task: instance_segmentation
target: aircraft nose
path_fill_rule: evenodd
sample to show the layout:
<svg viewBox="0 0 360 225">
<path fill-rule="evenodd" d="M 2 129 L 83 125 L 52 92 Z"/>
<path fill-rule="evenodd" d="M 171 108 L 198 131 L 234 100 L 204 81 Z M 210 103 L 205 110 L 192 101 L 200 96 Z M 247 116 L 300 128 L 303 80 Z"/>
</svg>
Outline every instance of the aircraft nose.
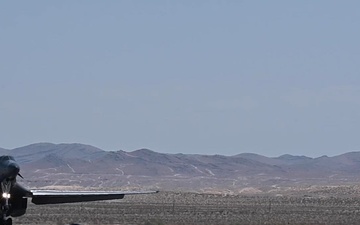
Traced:
<svg viewBox="0 0 360 225">
<path fill-rule="evenodd" d="M 9 171 L 12 171 L 9 173 L 13 174 L 17 174 L 16 175 L 19 173 L 20 169 L 20 168 L 18 164 L 13 162 L 14 163 L 10 163 L 8 166 Z"/>
</svg>

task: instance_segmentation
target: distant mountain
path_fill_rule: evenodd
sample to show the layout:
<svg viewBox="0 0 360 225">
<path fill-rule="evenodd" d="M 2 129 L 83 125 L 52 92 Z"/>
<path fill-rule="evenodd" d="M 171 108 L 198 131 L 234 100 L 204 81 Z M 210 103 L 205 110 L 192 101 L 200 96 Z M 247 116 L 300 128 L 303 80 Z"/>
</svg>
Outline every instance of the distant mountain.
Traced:
<svg viewBox="0 0 360 225">
<path fill-rule="evenodd" d="M 4 155 L 9 154 L 9 152 L 8 154 L 9 150 L 2 148 L 0 148 L 0 155 Z"/>
<path fill-rule="evenodd" d="M 21 166 L 21 173 L 25 178 L 22 182 L 31 187 L 73 185 L 81 187 L 120 187 L 128 189 L 139 187 L 154 187 L 162 189 L 201 190 L 230 190 L 239 192 L 245 188 L 258 188 L 257 191 L 290 186 L 325 184 L 348 184 L 360 181 L 360 152 L 351 152 L 332 157 L 325 156 L 316 158 L 302 156 L 284 155 L 277 157 L 270 157 L 249 153 L 244 153 L 233 156 L 210 155 L 172 154 L 158 153 L 148 149 L 141 149 L 131 152 L 121 151 L 105 151 L 89 145 L 77 144 L 64 144 L 38 143 L 10 150 L 0 149 L 0 154 L 9 154 L 14 156 Z"/>
<path fill-rule="evenodd" d="M 295 156 L 287 154 L 286 154 L 276 158 L 274 158 L 279 160 L 285 164 L 291 165 L 294 164 L 304 164 L 309 162 L 313 160 L 314 159 L 309 157 L 303 156 Z"/>
<path fill-rule="evenodd" d="M 105 154 L 106 152 L 93 146 L 80 144 L 62 144 L 42 143 L 34 144 L 18 148 L 11 150 L 11 154 L 16 157 L 18 162 L 30 162 L 41 159 L 47 155 L 53 154 L 62 158 L 73 159 L 92 160 L 90 159 L 96 158 Z"/>
<path fill-rule="evenodd" d="M 281 160 L 282 159 L 268 157 L 252 153 L 243 153 L 239 154 L 232 157 L 240 158 L 243 158 L 252 160 L 260 162 L 271 165 L 281 165 L 285 163 Z"/>
</svg>

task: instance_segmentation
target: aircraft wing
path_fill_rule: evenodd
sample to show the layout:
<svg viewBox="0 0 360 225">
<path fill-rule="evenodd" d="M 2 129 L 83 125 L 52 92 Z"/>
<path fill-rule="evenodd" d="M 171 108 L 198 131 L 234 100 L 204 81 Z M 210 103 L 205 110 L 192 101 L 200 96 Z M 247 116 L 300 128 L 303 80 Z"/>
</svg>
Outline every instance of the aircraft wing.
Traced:
<svg viewBox="0 0 360 225">
<path fill-rule="evenodd" d="M 136 192 L 138 191 L 104 191 L 61 191 L 39 190 L 32 190 L 31 192 L 32 202 L 37 205 L 44 204 L 53 204 L 66 203 L 83 202 L 92 201 L 105 200 L 122 199 L 126 195 L 147 194 L 158 193 L 158 191 L 142 191 Z"/>
</svg>

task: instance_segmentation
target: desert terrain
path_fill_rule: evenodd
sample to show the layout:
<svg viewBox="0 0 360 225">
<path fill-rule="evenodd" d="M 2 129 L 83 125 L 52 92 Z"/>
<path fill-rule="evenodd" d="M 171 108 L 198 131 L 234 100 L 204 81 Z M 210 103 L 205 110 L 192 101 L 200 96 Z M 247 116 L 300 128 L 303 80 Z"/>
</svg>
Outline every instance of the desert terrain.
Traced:
<svg viewBox="0 0 360 225">
<path fill-rule="evenodd" d="M 13 155 L 21 167 L 20 172 L 25 179 L 18 178 L 19 183 L 31 189 L 82 190 L 161 190 L 158 194 L 135 196 L 125 196 L 124 200 L 84 203 L 36 206 L 29 201 L 27 212 L 24 216 L 14 219 L 14 224 L 80 224 L 84 225 L 101 224 L 136 225 L 223 225 L 258 224 L 359 224 L 360 218 L 360 175 L 360 152 L 351 152 L 332 157 L 324 156 L 314 158 L 303 156 L 284 155 L 277 157 L 269 157 L 247 153 L 242 153 L 233 156 L 211 155 L 194 155 L 158 153 L 147 149 L 142 149 L 130 152 L 120 150 L 109 152 L 88 145 L 78 144 L 61 144 L 39 143 L 10 150 L 0 149 L 1 155 Z"/>
<path fill-rule="evenodd" d="M 355 193 L 353 188 L 347 187 L 339 188 L 320 188 L 310 194 L 306 194 L 301 191 L 289 193 L 282 195 L 278 194 L 272 195 L 231 195 L 196 193 L 162 192 L 153 195 L 133 196 L 128 196 L 121 200 L 90 203 L 80 203 L 56 205 L 36 206 L 30 203 L 26 215 L 15 219 L 16 224 L 80 224 L 84 225 L 101 224 L 134 225 L 223 225 L 268 224 L 278 225 L 285 224 L 357 224 L 360 220 L 360 196 Z M 349 192 L 335 194 L 336 191 L 347 191 Z"/>
</svg>

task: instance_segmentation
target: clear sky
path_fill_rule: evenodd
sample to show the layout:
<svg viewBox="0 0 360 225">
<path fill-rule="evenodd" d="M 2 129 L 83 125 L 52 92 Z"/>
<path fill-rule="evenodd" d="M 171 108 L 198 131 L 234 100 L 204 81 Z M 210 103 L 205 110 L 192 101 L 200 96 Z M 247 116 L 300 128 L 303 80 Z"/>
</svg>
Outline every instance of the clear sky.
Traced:
<svg viewBox="0 0 360 225">
<path fill-rule="evenodd" d="M 0 147 L 10 149 L 38 142 L 90 144 L 105 150 L 123 150 L 130 151 L 141 148 L 147 148 L 160 152 L 234 155 L 245 151 L 271 156 L 277 156 L 285 153 L 310 156 L 333 155 L 360 150 L 360 1 L 305 0 L 301 1 L 242 1 L 238 0 L 162 1 L 109 1 L 88 0 L 70 1 L 1 1 L 0 6 Z"/>
</svg>

